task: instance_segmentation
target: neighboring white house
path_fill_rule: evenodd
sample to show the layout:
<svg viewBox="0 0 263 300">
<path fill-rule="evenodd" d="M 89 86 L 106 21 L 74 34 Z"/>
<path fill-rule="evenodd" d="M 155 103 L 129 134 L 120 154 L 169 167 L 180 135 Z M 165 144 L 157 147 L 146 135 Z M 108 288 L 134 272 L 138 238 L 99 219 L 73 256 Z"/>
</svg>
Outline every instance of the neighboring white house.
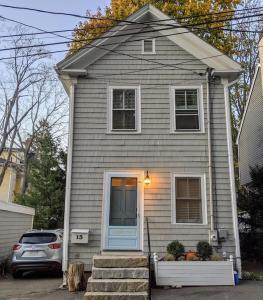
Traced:
<svg viewBox="0 0 263 300">
<path fill-rule="evenodd" d="M 239 171 L 240 183 L 243 185 L 249 184 L 251 180 L 250 175 L 250 167 L 263 166 L 263 79 L 263 75 L 261 66 L 263 62 L 263 40 L 261 39 L 259 47 L 260 64 L 257 66 L 252 84 L 250 90 L 248 98 L 243 116 L 240 127 L 238 136 L 237 141 L 239 152 Z"/>
<path fill-rule="evenodd" d="M 237 267 L 240 271 L 240 255 L 233 164 L 228 87 L 239 77 L 241 66 L 186 29 L 151 5 L 146 5 L 91 44 L 65 59 L 57 65 L 57 71 L 70 99 L 70 116 L 64 239 L 64 270 L 68 268 L 68 263 L 76 259 L 84 261 L 87 270 L 91 270 L 93 256 L 102 253 L 148 253 L 145 217 L 149 220 L 152 251 L 162 255 L 166 252 L 166 245 L 173 240 L 178 240 L 184 244 L 187 250 L 195 248 L 198 241 L 209 240 L 213 245 L 215 251 L 234 255 Z M 89 231 L 88 241 L 81 243 L 84 234 Z M 169 26 L 165 31 L 160 22 Z"/>
</svg>

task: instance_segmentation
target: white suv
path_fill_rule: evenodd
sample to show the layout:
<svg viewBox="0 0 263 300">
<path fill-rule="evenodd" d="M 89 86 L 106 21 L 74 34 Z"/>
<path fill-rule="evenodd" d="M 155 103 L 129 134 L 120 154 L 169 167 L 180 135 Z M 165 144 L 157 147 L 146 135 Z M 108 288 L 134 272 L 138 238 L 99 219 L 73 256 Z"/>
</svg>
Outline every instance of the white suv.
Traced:
<svg viewBox="0 0 263 300">
<path fill-rule="evenodd" d="M 11 268 L 12 274 L 14 278 L 19 278 L 23 272 L 28 271 L 52 271 L 57 273 L 61 273 L 62 259 L 63 231 L 61 230 L 38 230 L 24 233 L 21 237 L 18 243 L 13 246 L 13 253 L 12 257 Z"/>
</svg>

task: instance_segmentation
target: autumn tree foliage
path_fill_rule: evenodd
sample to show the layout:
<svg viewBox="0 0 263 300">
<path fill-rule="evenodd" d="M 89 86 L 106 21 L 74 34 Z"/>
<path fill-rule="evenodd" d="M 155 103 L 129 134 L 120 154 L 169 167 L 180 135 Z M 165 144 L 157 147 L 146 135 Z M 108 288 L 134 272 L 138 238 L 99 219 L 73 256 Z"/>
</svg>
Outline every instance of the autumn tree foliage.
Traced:
<svg viewBox="0 0 263 300">
<path fill-rule="evenodd" d="M 241 0 L 161 0 L 111 0 L 110 4 L 104 11 L 99 8 L 95 14 L 86 13 L 90 18 L 83 22 L 80 22 L 73 32 L 73 41 L 70 45 L 70 53 L 73 53 L 89 43 L 104 32 L 108 30 L 122 20 L 146 4 L 152 4 L 171 17 L 177 19 L 180 24 L 188 26 L 191 25 L 196 33 L 223 52 L 231 55 L 233 50 L 233 36 L 221 29 L 221 28 L 227 24 L 233 15 L 236 7 Z"/>
</svg>

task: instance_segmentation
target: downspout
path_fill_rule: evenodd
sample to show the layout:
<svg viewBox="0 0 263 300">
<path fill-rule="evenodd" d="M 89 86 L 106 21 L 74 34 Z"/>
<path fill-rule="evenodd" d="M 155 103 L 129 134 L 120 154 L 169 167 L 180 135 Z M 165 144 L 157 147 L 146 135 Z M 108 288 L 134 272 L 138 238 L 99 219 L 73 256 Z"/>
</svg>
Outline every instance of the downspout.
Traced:
<svg viewBox="0 0 263 300">
<path fill-rule="evenodd" d="M 75 88 L 76 80 L 71 80 L 69 78 L 71 85 L 70 84 L 69 102 L 69 123 L 68 146 L 67 164 L 66 185 L 65 200 L 64 223 L 63 246 L 63 256 L 62 269 L 64 273 L 63 278 L 63 285 L 66 285 L 66 280 L 65 271 L 67 271 L 68 265 L 68 251 L 69 237 L 70 231 L 69 233 L 70 210 L 71 185 L 72 162 L 73 144 L 73 135 L 74 113 L 74 104 Z"/>
<path fill-rule="evenodd" d="M 224 85 L 225 106 L 226 122 L 227 137 L 228 155 L 229 170 L 230 178 L 231 197 L 232 209 L 233 227 L 235 243 L 236 268 L 237 268 L 239 275 L 240 279 L 242 270 L 241 261 L 240 245 L 239 236 L 238 223 L 237 212 L 236 189 L 235 184 L 234 167 L 233 150 L 232 146 L 231 121 L 230 123 L 231 118 L 229 100 L 229 87 L 235 83 L 235 82 L 228 83 L 228 80 L 221 80 Z"/>
<path fill-rule="evenodd" d="M 210 214 L 210 230 L 213 231 L 214 229 L 214 216 L 213 197 L 213 191 L 212 172 L 212 158 L 211 139 L 211 130 L 210 103 L 210 89 L 211 73 L 212 71 L 209 67 L 207 70 L 207 128 L 208 148 L 208 164 L 209 184 L 209 194 Z"/>
</svg>

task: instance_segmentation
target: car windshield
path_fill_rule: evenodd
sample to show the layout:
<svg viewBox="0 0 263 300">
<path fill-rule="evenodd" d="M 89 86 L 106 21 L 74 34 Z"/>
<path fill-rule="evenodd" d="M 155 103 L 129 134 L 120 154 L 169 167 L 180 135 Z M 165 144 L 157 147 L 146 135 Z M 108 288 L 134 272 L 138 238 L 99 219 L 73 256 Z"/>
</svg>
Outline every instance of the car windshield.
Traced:
<svg viewBox="0 0 263 300">
<path fill-rule="evenodd" d="M 52 233 L 44 233 L 40 232 L 42 233 L 27 233 L 23 235 L 20 239 L 19 243 L 24 244 L 42 244 L 54 242 L 58 239 L 57 238 L 56 234 Z"/>
</svg>

